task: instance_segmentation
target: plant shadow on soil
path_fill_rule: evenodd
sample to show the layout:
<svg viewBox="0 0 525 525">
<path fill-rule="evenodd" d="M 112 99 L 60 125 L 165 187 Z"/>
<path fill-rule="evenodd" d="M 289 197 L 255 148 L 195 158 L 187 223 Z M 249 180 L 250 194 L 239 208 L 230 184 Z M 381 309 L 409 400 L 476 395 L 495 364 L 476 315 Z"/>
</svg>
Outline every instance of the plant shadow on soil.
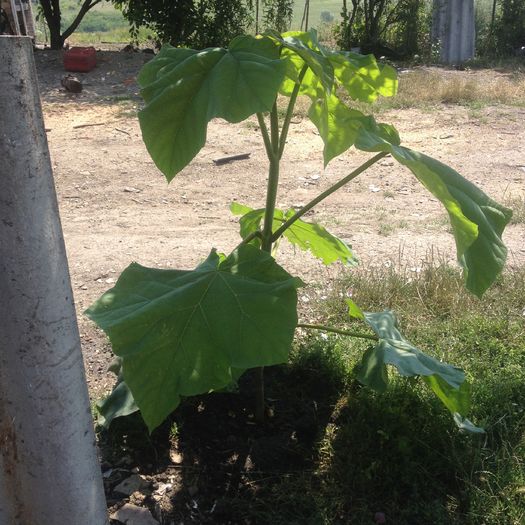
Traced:
<svg viewBox="0 0 525 525">
<path fill-rule="evenodd" d="M 479 453 L 488 444 L 485 436 L 465 436 L 458 433 L 448 413 L 412 381 L 398 377 L 386 394 L 376 394 L 348 380 L 348 371 L 341 367 L 341 353 L 335 341 L 314 343 L 297 350 L 291 365 L 266 368 L 266 396 L 269 414 L 265 426 L 255 424 L 253 413 L 255 395 L 253 374 L 249 372 L 240 381 L 238 393 L 219 393 L 186 399 L 164 425 L 149 436 L 139 416 L 115 421 L 110 432 L 101 434 L 100 443 L 104 459 L 117 468 L 123 457 L 128 462 L 125 476 L 116 468 L 116 474 L 105 480 L 108 503 L 116 508 L 126 501 L 111 491 L 133 468 L 147 477 L 154 484 L 171 483 L 171 489 L 161 498 L 148 495 L 137 503 L 148 507 L 160 523 L 239 524 L 373 524 L 375 512 L 385 513 L 389 523 L 410 524 L 416 523 L 459 524 L 471 523 L 469 516 L 472 505 L 468 484 L 472 482 L 472 471 L 481 466 Z M 491 435 L 490 453 L 496 455 L 503 444 Z M 516 389 L 525 397 L 524 384 L 515 384 Z M 499 397 L 494 383 L 493 399 Z"/>
<path fill-rule="evenodd" d="M 254 417 L 255 395 L 254 374 L 249 370 L 238 383 L 239 391 L 210 394 L 185 399 L 174 413 L 171 419 L 149 437 L 140 416 L 115 421 L 109 433 L 102 434 L 101 446 L 104 457 L 110 464 L 123 454 L 131 456 L 133 465 L 139 466 L 140 471 L 149 474 L 164 472 L 166 481 L 173 473 L 176 485 L 169 497 L 161 503 L 164 519 L 187 523 L 267 523 L 267 511 L 276 512 L 278 508 L 266 509 L 265 505 L 274 506 L 266 499 L 283 479 L 313 471 L 316 467 L 318 443 L 329 420 L 333 406 L 338 399 L 340 384 L 334 384 L 332 372 L 321 359 L 313 357 L 299 366 L 276 366 L 265 369 L 267 416 L 264 426 L 257 424 Z M 306 508 L 288 508 L 289 515 L 304 516 L 296 523 L 307 523 Z M 179 455 L 181 463 L 175 466 L 170 459 L 170 451 Z M 113 480 L 105 487 L 109 491 L 120 480 Z M 308 494 L 294 494 L 293 498 L 309 498 Z M 294 506 L 305 502 L 290 501 Z M 284 522 L 294 523 L 293 519 Z"/>
</svg>

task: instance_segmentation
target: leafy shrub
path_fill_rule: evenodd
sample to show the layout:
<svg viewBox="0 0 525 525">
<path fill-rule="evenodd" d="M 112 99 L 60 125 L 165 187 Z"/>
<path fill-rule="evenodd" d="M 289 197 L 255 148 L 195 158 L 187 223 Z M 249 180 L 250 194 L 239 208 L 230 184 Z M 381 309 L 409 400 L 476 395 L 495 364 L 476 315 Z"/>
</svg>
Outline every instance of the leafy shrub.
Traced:
<svg viewBox="0 0 525 525">
<path fill-rule="evenodd" d="M 208 123 L 215 117 L 238 123 L 256 113 L 268 160 L 266 207 L 252 208 L 234 201 L 230 211 L 240 217 L 241 244 L 228 256 L 212 249 L 207 259 L 192 270 L 160 270 L 131 264 L 112 287 L 86 313 L 106 331 L 120 360 L 119 382 L 113 393 L 99 408 L 106 421 L 139 409 L 151 431 L 177 407 L 181 398 L 230 387 L 249 368 L 259 369 L 258 420 L 264 417 L 263 367 L 287 362 L 296 328 L 332 332 L 369 341 L 354 376 L 362 383 L 382 393 L 388 387 L 390 366 L 406 377 L 420 376 L 423 382 L 451 412 L 460 429 L 480 432 L 466 417 L 471 399 L 464 371 L 423 353 L 400 333 L 396 315 L 390 310 L 377 313 L 365 312 L 348 299 L 348 325 L 342 328 L 298 323 L 297 290 L 303 282 L 290 274 L 273 259 L 279 242 L 284 239 L 329 265 L 337 261 L 348 266 L 357 264 L 349 246 L 320 225 L 302 220 L 307 212 L 388 154 L 411 171 L 418 181 L 442 203 L 448 212 L 467 288 L 480 297 L 495 280 L 503 267 L 507 251 L 500 237 L 512 214 L 452 169 L 427 156 L 404 147 L 396 129 L 346 105 L 344 95 L 366 104 L 397 92 L 396 70 L 377 63 L 373 56 L 331 51 L 319 44 L 316 32 L 268 33 L 263 37 L 239 36 L 226 48 L 196 50 L 166 46 L 138 75 L 146 105 L 139 115 L 144 142 L 157 166 L 169 181 L 189 164 L 205 143 Z M 374 155 L 300 209 L 276 209 L 280 165 L 297 99 L 300 94 L 310 98 L 309 116 L 323 141 L 325 165 L 352 146 Z M 290 100 L 282 118 L 277 105 L 278 94 Z"/>
<path fill-rule="evenodd" d="M 182 45 L 198 47 L 208 47 L 225 45 L 236 35 L 245 31 L 251 23 L 251 13 L 248 5 L 243 0 L 113 0 L 114 4 L 121 9 L 126 19 L 130 22 L 132 35 L 136 38 L 139 28 L 145 27 L 154 31 L 160 43 L 170 43 L 174 45 Z"/>
</svg>

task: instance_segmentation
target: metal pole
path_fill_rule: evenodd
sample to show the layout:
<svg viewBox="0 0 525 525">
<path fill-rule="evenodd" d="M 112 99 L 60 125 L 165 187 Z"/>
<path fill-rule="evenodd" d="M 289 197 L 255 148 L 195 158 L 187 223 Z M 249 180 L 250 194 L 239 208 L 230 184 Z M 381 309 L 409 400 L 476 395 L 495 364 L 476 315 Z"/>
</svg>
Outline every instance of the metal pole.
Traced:
<svg viewBox="0 0 525 525">
<path fill-rule="evenodd" d="M 0 525 L 103 525 L 108 523 L 100 469 L 97 461 L 95 439 L 68 269 L 38 91 L 30 37 L 0 37 Z"/>
</svg>

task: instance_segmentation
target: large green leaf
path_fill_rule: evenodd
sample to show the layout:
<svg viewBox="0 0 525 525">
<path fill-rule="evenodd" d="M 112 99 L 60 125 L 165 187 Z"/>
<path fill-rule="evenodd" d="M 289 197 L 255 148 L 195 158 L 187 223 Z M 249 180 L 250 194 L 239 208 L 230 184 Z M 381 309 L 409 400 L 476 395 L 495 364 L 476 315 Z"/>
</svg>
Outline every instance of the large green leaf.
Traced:
<svg viewBox="0 0 525 525">
<path fill-rule="evenodd" d="M 368 372 L 377 366 L 393 365 L 402 376 L 438 376 L 453 388 L 458 389 L 465 379 L 464 372 L 460 369 L 441 362 L 425 354 L 408 342 L 398 330 L 397 319 L 394 313 L 389 311 L 378 313 L 365 313 L 365 321 L 373 330 L 379 338 L 378 344 L 365 359 L 371 363 L 361 372 L 359 377 L 362 382 L 378 390 L 385 390 L 387 383 L 374 382 L 369 379 Z"/>
<path fill-rule="evenodd" d="M 334 52 L 332 51 L 327 54 L 328 58 L 334 69 L 334 72 L 338 85 L 345 89 L 352 98 L 364 102 L 371 103 L 375 101 L 379 95 L 386 97 L 394 96 L 397 92 L 398 83 L 396 70 L 392 67 L 387 65 L 379 65 L 376 61 L 374 55 L 364 55 L 348 52 Z"/>
<path fill-rule="evenodd" d="M 328 95 L 335 91 L 334 86 L 344 88 L 353 99 L 370 103 L 375 101 L 379 95 L 387 97 L 396 95 L 398 83 L 396 70 L 391 66 L 378 64 L 373 54 L 363 55 L 346 51 L 335 51 L 327 49 L 319 43 L 316 30 L 311 30 L 305 33 L 296 31 L 285 33 L 281 36 L 273 32 L 269 34 L 281 47 L 281 56 L 289 61 L 286 78 L 281 89 L 282 94 L 290 94 L 301 70 L 305 64 L 310 68 L 303 81 L 300 93 L 311 95 L 315 95 L 318 85 L 322 86 Z"/>
<path fill-rule="evenodd" d="M 357 369 L 357 377 L 364 384 L 380 392 L 384 391 L 388 385 L 388 378 L 387 365 L 394 366 L 400 375 L 408 377 L 420 376 L 436 395 L 454 415 L 456 421 L 464 429 L 473 432 L 482 431 L 465 418 L 470 406 L 470 392 L 463 370 L 440 361 L 427 355 L 406 340 L 399 331 L 396 316 L 392 311 L 385 311 L 380 313 L 364 313 L 365 320 L 379 338 L 377 345 L 368 349 L 363 356 L 362 362 Z"/>
<path fill-rule="evenodd" d="M 336 95 L 324 96 L 321 94 L 313 100 L 308 112 L 308 116 L 312 122 L 317 128 L 324 143 L 324 162 L 325 166 L 334 158 L 338 156 L 352 146 L 357 138 L 359 133 L 359 129 L 368 121 L 373 117 L 368 117 L 359 111 L 348 108 Z"/>
<path fill-rule="evenodd" d="M 163 48 L 157 57 L 145 66 L 138 77 L 146 105 L 139 115 L 143 138 L 150 154 L 156 165 L 170 180 L 192 160 L 205 143 L 208 122 L 217 116 L 231 122 L 240 122 L 256 112 L 269 111 L 272 107 L 285 73 L 286 64 L 279 57 L 278 47 L 268 38 L 257 39 L 248 35 L 233 39 L 228 49 L 212 48 L 199 51 L 168 47 Z"/>
<path fill-rule="evenodd" d="M 286 362 L 297 321 L 297 289 L 302 283 L 284 271 L 270 255 L 251 246 L 242 246 L 225 259 L 213 251 L 207 259 L 193 271 L 165 270 L 146 268 L 134 263 L 123 272 L 113 289 L 109 290 L 85 312 L 109 335 L 115 354 L 123 358 L 123 376 L 150 430 L 159 425 L 177 406 L 181 396 L 189 396 L 223 388 L 235 381 L 238 370 Z"/>
<path fill-rule="evenodd" d="M 309 251 L 326 265 L 339 261 L 348 265 L 355 265 L 356 261 L 350 247 L 341 239 L 327 231 L 323 226 L 298 219 L 284 232 L 284 237 L 291 243 L 304 251 Z M 240 219 L 240 235 L 244 239 L 254 232 L 259 230 L 265 213 L 264 209 L 253 209 L 239 203 L 235 202 L 229 207 L 234 215 L 243 215 Z M 285 212 L 275 208 L 272 228 L 274 232 L 287 220 L 291 218 L 296 212 L 292 209 Z"/>
<path fill-rule="evenodd" d="M 287 73 L 286 78 L 281 87 L 281 92 L 285 94 L 290 94 L 298 77 L 299 73 L 305 64 L 308 66 L 309 70 L 303 81 L 304 86 L 301 92 L 307 94 L 312 84 L 319 83 L 327 93 L 331 93 L 334 83 L 334 70 L 332 65 L 325 54 L 324 49 L 319 44 L 316 31 L 314 29 L 307 32 L 294 31 L 285 33 L 282 35 L 272 30 L 267 34 L 281 47 L 280 56 L 288 62 Z"/>
<path fill-rule="evenodd" d="M 409 168 L 416 177 L 445 207 L 449 215 L 454 234 L 459 262 L 464 268 L 467 288 L 480 297 L 494 281 L 503 268 L 508 252 L 502 240 L 502 234 L 512 215 L 511 211 L 491 199 L 482 191 L 451 168 L 432 158 L 399 145 L 391 141 L 387 136 L 369 132 L 366 128 L 362 127 L 355 146 L 366 151 L 382 151 L 390 153 L 398 162 Z"/>
<path fill-rule="evenodd" d="M 399 136 L 393 126 L 377 123 L 373 117 L 366 115 L 355 109 L 351 109 L 335 95 L 327 95 L 325 91 L 319 90 L 317 97 L 312 97 L 312 104 L 309 109 L 308 115 L 317 128 L 324 143 L 323 153 L 325 166 L 333 159 L 354 145 L 364 134 L 379 143 L 385 142 L 398 145 L 400 141 Z"/>
<path fill-rule="evenodd" d="M 286 75 L 280 90 L 283 95 L 290 96 L 299 78 L 300 71 L 307 65 L 307 69 L 302 80 L 299 94 L 306 95 L 312 100 L 308 115 L 317 128 L 325 144 L 324 151 L 325 166 L 331 160 L 345 151 L 354 144 L 360 128 L 365 125 L 371 133 L 381 133 L 382 129 L 375 122 L 373 118 L 349 107 L 340 97 L 337 88 L 344 88 L 352 98 L 367 102 L 373 102 L 379 95 L 388 96 L 395 95 L 397 88 L 397 78 L 395 70 L 389 66 L 379 66 L 372 55 L 364 56 L 347 52 L 337 52 L 328 50 L 319 44 L 315 30 L 306 33 L 298 32 L 288 32 L 281 36 L 273 32 L 268 33 L 281 48 L 281 57 L 287 61 Z"/>
</svg>

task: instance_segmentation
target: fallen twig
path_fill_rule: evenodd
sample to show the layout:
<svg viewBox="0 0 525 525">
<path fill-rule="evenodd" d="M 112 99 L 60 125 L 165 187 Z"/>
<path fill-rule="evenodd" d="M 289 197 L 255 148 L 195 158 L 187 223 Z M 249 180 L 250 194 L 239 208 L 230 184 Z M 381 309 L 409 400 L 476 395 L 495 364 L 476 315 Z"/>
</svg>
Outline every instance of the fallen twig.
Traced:
<svg viewBox="0 0 525 525">
<path fill-rule="evenodd" d="M 109 122 L 105 121 L 107 122 L 90 123 L 74 125 L 73 128 L 74 129 L 78 129 L 88 127 L 105 125 L 109 123 Z"/>
<path fill-rule="evenodd" d="M 217 159 L 212 159 L 214 164 L 216 165 L 220 165 L 228 163 L 233 161 L 240 160 L 248 159 L 250 157 L 251 153 L 242 153 L 244 154 L 240 154 L 228 156 Z"/>
</svg>

